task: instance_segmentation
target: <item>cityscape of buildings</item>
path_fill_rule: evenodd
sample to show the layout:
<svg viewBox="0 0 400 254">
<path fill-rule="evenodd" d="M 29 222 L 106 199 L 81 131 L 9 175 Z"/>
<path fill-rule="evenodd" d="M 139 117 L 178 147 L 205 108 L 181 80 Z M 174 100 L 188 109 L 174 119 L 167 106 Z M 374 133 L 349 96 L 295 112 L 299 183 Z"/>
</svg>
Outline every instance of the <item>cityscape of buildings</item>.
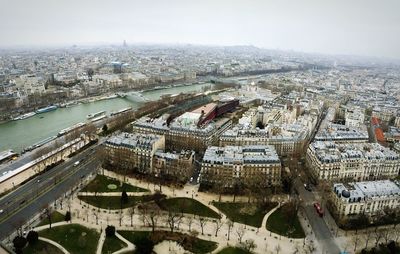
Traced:
<svg viewBox="0 0 400 254">
<path fill-rule="evenodd" d="M 60 114 L 59 122 L 68 117 L 72 109 L 84 111 L 86 106 L 118 103 L 125 106 L 117 110 L 102 106 L 71 126 L 59 125 L 57 134 L 20 151 L 7 150 L 0 153 L 0 228 L 4 249 L 19 251 L 10 236 L 26 237 L 23 232 L 36 227 L 50 209 L 66 213 L 65 202 L 76 210 L 68 213 L 75 220 L 102 233 L 106 225 L 123 232 L 130 225 L 137 230 L 168 231 L 171 227 L 171 234 L 166 239 L 173 241 L 185 233 L 198 240 L 219 241 L 218 234 L 222 221 L 228 226 L 219 237 L 227 237 L 227 243 L 252 253 L 270 253 L 265 246 L 273 246 L 272 253 L 342 253 L 356 253 L 377 248 L 399 248 L 397 235 L 400 218 L 400 71 L 397 65 L 366 62 L 363 66 L 346 58 L 265 50 L 250 46 L 236 47 L 170 46 L 158 45 L 132 46 L 125 43 L 121 46 L 91 48 L 77 46 L 70 48 L 46 50 L 10 50 L 0 52 L 0 135 L 7 135 L 5 126 L 22 124 L 43 119 L 41 126 L 48 124 L 49 114 Z M 382 237 L 357 245 L 358 229 L 365 229 L 359 237 L 370 236 L 369 228 L 375 228 L 374 234 L 383 231 L 388 235 L 385 242 Z M 180 228 L 177 218 L 185 224 L 195 215 L 200 217 L 195 234 L 189 229 Z M 163 93 L 168 89 L 179 91 L 185 87 L 200 88 L 191 92 Z M 141 196 L 125 189 L 130 183 L 145 193 Z M 99 186 L 100 176 L 120 183 Z M 34 208 L 30 205 L 42 198 L 47 197 L 46 205 Z M 230 223 L 236 226 L 236 239 L 229 239 Z M 218 215 L 211 220 L 202 213 L 207 209 Z M 282 231 L 273 228 L 276 212 L 284 219 L 275 223 Z M 257 213 L 263 214 L 260 224 L 251 224 Z M 174 199 L 182 203 L 173 208 L 165 208 Z M 202 204 L 189 212 L 190 201 Z M 228 212 L 220 207 L 239 205 Z M 158 93 L 156 97 L 145 97 L 148 92 Z M 89 209 L 84 216 L 79 214 L 79 209 Z M 242 242 L 242 229 L 249 237 Z M 203 229 L 217 231 L 205 235 Z M 166 221 L 157 223 L 156 216 Z M 100 201 L 109 194 L 104 204 Z"/>
</svg>

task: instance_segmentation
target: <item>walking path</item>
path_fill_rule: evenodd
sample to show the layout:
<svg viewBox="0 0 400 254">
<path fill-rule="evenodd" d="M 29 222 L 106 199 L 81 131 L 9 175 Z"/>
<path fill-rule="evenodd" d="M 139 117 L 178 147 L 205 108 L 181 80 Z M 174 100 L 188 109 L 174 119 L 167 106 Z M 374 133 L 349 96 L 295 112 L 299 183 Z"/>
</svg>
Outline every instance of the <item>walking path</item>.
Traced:
<svg viewBox="0 0 400 254">
<path fill-rule="evenodd" d="M 49 243 L 55 246 L 60 249 L 63 253 L 68 254 L 70 253 L 62 246 L 56 242 L 47 238 L 39 237 L 39 240 Z"/>
<path fill-rule="evenodd" d="M 222 219 L 216 222 L 211 219 L 207 219 L 203 229 L 205 235 L 201 234 L 202 230 L 198 216 L 186 215 L 173 231 L 189 234 L 195 232 L 199 232 L 197 237 L 201 239 L 216 242 L 218 243 L 218 248 L 212 252 L 216 253 L 228 246 L 236 246 L 240 241 L 253 240 L 256 245 L 255 253 L 276 253 L 278 249 L 280 253 L 292 253 L 297 249 L 301 251 L 304 243 L 304 239 L 292 239 L 272 233 L 266 229 L 266 222 L 268 218 L 278 207 L 271 210 L 264 217 L 260 228 L 253 227 L 239 223 L 234 223 L 233 227 L 229 229 L 226 216 L 210 203 L 218 200 L 218 195 L 207 193 L 197 192 L 198 186 L 189 185 L 182 189 L 177 189 L 170 187 L 162 186 L 162 193 L 170 197 L 181 197 L 194 198 L 206 206 L 222 215 Z M 89 228 L 93 228 L 102 233 L 100 237 L 96 253 L 100 254 L 105 238 L 104 228 L 108 225 L 115 225 L 117 230 L 142 231 L 148 231 L 152 229 L 148 223 L 143 221 L 143 216 L 136 213 L 132 216 L 133 227 L 131 224 L 131 216 L 128 212 L 129 209 L 113 210 L 100 209 L 85 203 L 77 198 L 77 193 L 70 200 L 73 223 L 77 223 Z M 157 230 L 161 230 L 170 231 L 165 214 L 158 217 Z M 140 181 L 136 179 L 126 178 L 128 183 L 136 186 L 152 190 L 149 194 L 154 192 L 148 183 Z M 116 236 L 129 245 L 117 253 L 121 253 L 125 250 L 134 250 L 134 245 L 118 234 Z M 119 192 L 111 193 L 96 193 L 100 196 L 120 196 Z M 105 175 L 119 179 L 119 176 L 113 172 L 106 171 Z M 232 201 L 232 196 L 223 196 L 221 201 Z M 68 224 L 66 221 L 52 224 L 52 227 Z M 236 197 L 237 202 L 243 201 L 247 201 L 247 197 Z M 216 236 L 217 223 L 224 223 L 219 229 Z M 49 227 L 47 226 L 36 227 L 38 231 Z M 286 196 L 280 196 L 278 201 L 284 201 Z M 64 206 L 59 212 L 63 213 L 68 209 Z M 159 186 L 155 186 L 155 190 L 159 190 Z M 88 193 L 84 195 L 92 195 L 92 193 Z M 86 193 L 80 192 L 79 195 Z M 135 195 L 139 193 L 131 193 Z"/>
</svg>

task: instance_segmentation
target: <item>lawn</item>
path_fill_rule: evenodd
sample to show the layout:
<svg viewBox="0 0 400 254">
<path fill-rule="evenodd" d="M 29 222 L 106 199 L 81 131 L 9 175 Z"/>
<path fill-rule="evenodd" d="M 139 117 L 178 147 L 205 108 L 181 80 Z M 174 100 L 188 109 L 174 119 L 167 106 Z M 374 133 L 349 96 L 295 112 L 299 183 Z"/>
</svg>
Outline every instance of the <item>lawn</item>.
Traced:
<svg viewBox="0 0 400 254">
<path fill-rule="evenodd" d="M 69 224 L 71 225 L 60 226 L 49 229 L 44 230 L 39 232 L 39 236 L 53 240 L 61 245 L 72 254 L 88 253 L 96 253 L 97 244 L 99 239 L 100 234 L 96 231 L 92 229 L 87 228 L 77 224 Z"/>
<path fill-rule="evenodd" d="M 161 207 L 160 208 L 164 210 L 178 213 L 182 213 L 193 214 L 205 217 L 217 218 L 218 219 L 222 217 L 219 214 L 198 201 L 190 198 L 170 198 L 168 199 L 159 200 L 161 201 L 157 204 Z"/>
<path fill-rule="evenodd" d="M 97 175 L 90 183 L 81 190 L 81 192 L 121 192 L 124 190 L 127 192 L 147 192 L 150 190 L 144 189 L 139 187 L 124 183 L 121 185 L 120 181 L 114 178 L 112 178 L 102 175 Z"/>
<path fill-rule="evenodd" d="M 243 203 L 221 202 L 213 202 L 213 205 L 226 215 L 231 221 L 237 222 L 256 227 L 260 227 L 263 219 L 266 213 L 267 213 L 277 205 L 277 203 L 270 203 L 263 207 L 259 206 L 254 203 Z"/>
<path fill-rule="evenodd" d="M 50 214 L 52 224 L 58 222 L 65 221 L 65 215 L 62 214 L 56 211 L 55 211 L 51 213 L 51 216 Z M 37 225 L 40 226 L 41 226 L 49 224 L 49 221 L 47 217 L 46 217 Z"/>
<path fill-rule="evenodd" d="M 225 248 L 217 253 L 218 254 L 251 254 L 251 252 L 249 252 L 243 249 L 236 247 L 228 247 L 226 248 Z"/>
<path fill-rule="evenodd" d="M 127 246 L 125 243 L 115 236 L 111 236 L 113 237 L 106 237 L 103 245 L 102 252 L 103 253 L 105 254 L 112 253 L 121 249 Z"/>
<path fill-rule="evenodd" d="M 87 203 L 94 206 L 99 208 L 116 210 L 117 209 L 123 209 L 135 206 L 136 205 L 141 202 L 148 202 L 153 200 L 154 199 L 154 195 L 133 196 L 129 196 L 128 198 L 128 202 L 127 203 L 123 203 L 121 208 L 121 196 L 117 195 L 119 196 L 78 196 L 78 198 Z"/>
<path fill-rule="evenodd" d="M 305 234 L 303 229 L 299 221 L 298 216 L 296 216 L 292 218 L 287 218 L 283 211 L 284 206 L 282 206 L 270 215 L 268 219 L 266 225 L 267 223 L 266 228 L 270 231 L 271 231 L 280 235 L 287 236 L 291 238 L 304 238 Z M 292 223 L 290 223 L 290 219 L 292 219 Z M 288 230 L 291 229 L 290 231 Z"/>
<path fill-rule="evenodd" d="M 39 241 L 34 244 L 35 245 L 30 245 L 28 244 L 23 250 L 23 254 L 63 254 L 63 252 L 59 249 L 53 245 L 49 243 L 42 241 L 39 240 Z"/>
<path fill-rule="evenodd" d="M 136 245 L 142 245 L 142 241 L 143 242 L 150 240 L 153 246 L 165 240 L 169 240 L 178 242 L 184 249 L 192 253 L 197 254 L 202 254 L 209 253 L 216 249 L 219 243 L 200 239 L 189 235 L 175 232 L 173 233 L 166 231 L 157 231 L 153 233 L 149 231 L 118 231 L 124 238 Z"/>
</svg>

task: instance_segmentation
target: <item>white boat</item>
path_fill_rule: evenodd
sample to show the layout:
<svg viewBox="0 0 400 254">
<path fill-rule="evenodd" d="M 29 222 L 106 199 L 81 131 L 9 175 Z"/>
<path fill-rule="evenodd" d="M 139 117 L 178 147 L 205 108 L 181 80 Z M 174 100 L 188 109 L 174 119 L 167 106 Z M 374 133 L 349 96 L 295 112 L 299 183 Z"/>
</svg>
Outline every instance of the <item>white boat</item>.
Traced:
<svg viewBox="0 0 400 254">
<path fill-rule="evenodd" d="M 87 119 L 91 119 L 101 115 L 103 115 L 107 112 L 105 111 L 100 111 L 95 113 L 89 114 L 87 115 Z"/>
<path fill-rule="evenodd" d="M 111 115 L 112 116 L 120 114 L 131 110 L 133 108 L 129 107 L 127 108 L 125 108 L 120 110 L 116 112 L 111 112 L 110 116 Z"/>
<path fill-rule="evenodd" d="M 62 130 L 58 133 L 58 136 L 62 136 L 71 132 L 74 130 L 78 129 L 86 125 L 86 123 L 81 123 L 83 122 L 79 123 L 78 123 L 72 126 Z"/>
<path fill-rule="evenodd" d="M 97 117 L 91 120 L 91 122 L 96 122 L 106 118 L 107 116 L 106 115 L 102 115 L 102 116 Z"/>
<path fill-rule="evenodd" d="M 34 112 L 29 112 L 31 113 L 27 113 L 22 115 L 15 118 L 12 119 L 14 120 L 23 120 L 33 116 L 37 114 Z"/>
</svg>

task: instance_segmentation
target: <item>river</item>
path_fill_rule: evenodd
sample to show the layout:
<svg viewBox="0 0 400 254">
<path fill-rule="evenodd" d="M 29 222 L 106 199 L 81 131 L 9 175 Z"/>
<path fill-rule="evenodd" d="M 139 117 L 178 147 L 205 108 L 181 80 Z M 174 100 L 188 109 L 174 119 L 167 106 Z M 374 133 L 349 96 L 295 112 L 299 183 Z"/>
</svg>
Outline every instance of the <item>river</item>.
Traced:
<svg viewBox="0 0 400 254">
<path fill-rule="evenodd" d="M 25 148 L 48 137 L 57 135 L 58 132 L 79 122 L 87 122 L 86 115 L 105 110 L 109 116 L 111 111 L 116 111 L 128 107 L 136 109 L 147 100 L 155 100 L 159 99 L 161 95 L 170 94 L 177 94 L 183 92 L 201 91 L 203 87 L 212 85 L 209 83 L 175 87 L 157 90 L 145 91 L 141 93 L 143 98 L 140 97 L 133 92 L 125 98 L 118 98 L 93 102 L 89 103 L 81 104 L 68 108 L 60 108 L 54 111 L 36 115 L 27 119 L 7 122 L 0 125 L 0 151 L 12 149 L 16 152 L 20 152 Z"/>
</svg>

